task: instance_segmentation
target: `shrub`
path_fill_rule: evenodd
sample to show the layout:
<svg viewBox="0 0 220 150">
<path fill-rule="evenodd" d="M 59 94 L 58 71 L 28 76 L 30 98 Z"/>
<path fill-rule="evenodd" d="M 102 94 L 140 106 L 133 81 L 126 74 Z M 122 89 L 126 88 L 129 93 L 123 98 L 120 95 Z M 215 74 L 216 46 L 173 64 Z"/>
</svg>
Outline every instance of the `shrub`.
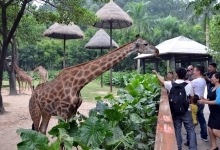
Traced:
<svg viewBox="0 0 220 150">
<path fill-rule="evenodd" d="M 126 86 L 126 82 L 129 82 L 130 79 L 131 81 L 136 74 L 135 72 L 113 72 L 112 75 L 112 85 L 116 87 L 124 87 Z M 107 72 L 103 74 L 103 84 L 106 85 L 110 85 L 110 74 L 111 73 Z M 99 80 L 100 80 L 100 77 L 96 78 Z"/>
<path fill-rule="evenodd" d="M 5 70 L 3 73 L 3 80 L 9 80 L 9 77 L 7 72 Z"/>
<path fill-rule="evenodd" d="M 22 129 L 17 130 L 23 141 L 17 144 L 18 150 L 26 149 L 30 148 L 42 150 L 52 150 L 59 149 L 61 142 L 67 150 L 71 150 L 73 146 L 81 146 L 83 150 L 116 150 L 129 149 L 152 150 L 154 143 L 156 127 L 156 121 L 157 117 L 156 106 L 159 100 L 160 92 L 160 87 L 157 78 L 153 75 L 147 74 L 145 75 L 136 75 L 128 82 L 126 82 L 126 88 L 118 91 L 118 97 L 116 98 L 111 94 L 109 94 L 104 97 L 96 97 L 97 103 L 96 107 L 89 111 L 89 117 L 85 117 L 84 115 L 80 114 L 66 122 L 61 118 L 59 116 L 60 123 L 51 129 L 48 133 L 53 136 L 57 137 L 56 141 L 48 146 L 49 141 L 47 137 L 34 131 Z M 44 139 L 42 143 L 41 138 Z"/>
</svg>

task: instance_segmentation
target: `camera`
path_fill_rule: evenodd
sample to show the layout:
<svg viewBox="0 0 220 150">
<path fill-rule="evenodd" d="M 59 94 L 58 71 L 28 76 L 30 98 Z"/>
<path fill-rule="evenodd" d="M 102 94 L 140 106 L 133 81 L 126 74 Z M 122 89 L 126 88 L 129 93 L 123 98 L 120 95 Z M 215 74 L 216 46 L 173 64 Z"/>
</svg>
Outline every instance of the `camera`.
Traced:
<svg viewBox="0 0 220 150">
<path fill-rule="evenodd" d="M 208 72 L 207 72 L 203 74 L 203 76 L 207 76 L 208 74 Z"/>
</svg>

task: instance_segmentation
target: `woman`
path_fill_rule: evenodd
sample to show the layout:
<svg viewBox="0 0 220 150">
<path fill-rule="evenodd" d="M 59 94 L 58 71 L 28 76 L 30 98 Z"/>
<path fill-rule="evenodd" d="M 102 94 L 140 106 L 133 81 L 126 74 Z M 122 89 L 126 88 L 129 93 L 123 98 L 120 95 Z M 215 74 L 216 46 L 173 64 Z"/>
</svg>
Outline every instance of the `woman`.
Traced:
<svg viewBox="0 0 220 150">
<path fill-rule="evenodd" d="M 209 150 L 218 150 L 218 148 L 216 144 L 216 138 L 220 138 L 220 73 L 216 73 L 212 76 L 211 81 L 211 83 L 215 85 L 210 92 L 208 92 L 207 99 L 206 99 L 202 97 L 201 96 L 201 100 L 197 101 L 201 104 L 209 104 L 210 114 L 208 122 L 208 128 L 211 142 L 212 146 Z"/>
</svg>

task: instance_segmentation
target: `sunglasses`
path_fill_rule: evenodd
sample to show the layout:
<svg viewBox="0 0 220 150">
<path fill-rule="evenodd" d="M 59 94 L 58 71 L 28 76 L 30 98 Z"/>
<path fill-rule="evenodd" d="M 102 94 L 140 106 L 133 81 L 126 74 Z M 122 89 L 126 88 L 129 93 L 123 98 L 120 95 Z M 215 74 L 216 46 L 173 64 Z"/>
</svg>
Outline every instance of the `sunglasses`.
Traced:
<svg viewBox="0 0 220 150">
<path fill-rule="evenodd" d="M 187 72 L 190 71 L 194 70 L 192 69 L 187 69 Z"/>
</svg>

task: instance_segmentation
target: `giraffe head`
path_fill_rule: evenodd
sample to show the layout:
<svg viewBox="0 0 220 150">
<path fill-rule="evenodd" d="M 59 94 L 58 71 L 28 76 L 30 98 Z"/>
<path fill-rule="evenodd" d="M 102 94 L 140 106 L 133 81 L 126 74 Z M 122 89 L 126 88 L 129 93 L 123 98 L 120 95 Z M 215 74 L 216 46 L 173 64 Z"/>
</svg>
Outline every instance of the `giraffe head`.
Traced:
<svg viewBox="0 0 220 150">
<path fill-rule="evenodd" d="M 159 50 L 154 46 L 150 44 L 149 43 L 149 42 L 140 38 L 137 39 L 137 40 L 133 42 L 133 47 L 134 45 L 133 51 L 135 51 L 139 53 L 148 54 L 154 54 L 156 56 L 160 55 L 159 54 Z"/>
</svg>

